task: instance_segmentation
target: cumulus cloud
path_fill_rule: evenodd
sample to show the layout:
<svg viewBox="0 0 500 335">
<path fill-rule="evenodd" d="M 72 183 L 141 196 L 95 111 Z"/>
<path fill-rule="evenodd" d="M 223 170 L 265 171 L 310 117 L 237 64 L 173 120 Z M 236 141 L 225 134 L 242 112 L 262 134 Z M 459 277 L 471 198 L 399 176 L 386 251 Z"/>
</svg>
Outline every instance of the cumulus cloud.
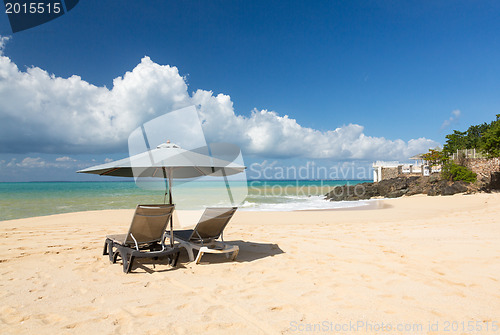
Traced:
<svg viewBox="0 0 500 335">
<path fill-rule="evenodd" d="M 197 106 L 207 141 L 212 142 L 222 141 L 239 144 L 244 153 L 269 157 L 291 157 L 357 159 L 403 159 L 437 145 L 434 141 L 423 138 L 407 141 L 386 139 L 382 137 L 373 137 L 365 135 L 363 126 L 355 124 L 344 125 L 334 130 L 322 131 L 301 126 L 295 119 L 267 110 L 253 110 L 249 117 L 236 114 L 230 96 L 222 94 L 215 95 L 210 91 L 198 90 L 190 94 L 185 80 L 175 66 L 159 65 L 146 56 L 133 70 L 114 80 L 111 89 L 95 86 L 76 75 L 66 78 L 57 77 L 37 67 L 32 67 L 23 72 L 7 57 L 1 54 L 7 38 L 0 39 L 0 152 L 23 153 L 33 152 L 66 154 L 91 153 L 109 153 L 119 151 L 126 151 L 127 139 L 131 131 L 143 123 L 167 112 L 191 105 Z M 41 161 L 28 161 L 27 164 L 41 164 Z"/>
<path fill-rule="evenodd" d="M 113 83 L 113 89 L 109 90 L 105 87 L 97 87 L 88 83 L 75 75 L 69 78 L 58 78 L 37 67 L 28 68 L 26 72 L 21 71 L 6 56 L 0 56 L 0 150 L 4 152 L 40 152 L 59 153 L 111 152 L 118 149 L 126 149 L 126 140 L 130 132 L 144 121 L 173 109 L 186 105 L 188 100 L 187 86 L 175 67 L 163 66 L 153 63 L 148 57 L 144 57 L 139 65 L 122 77 L 116 78 Z"/>
<path fill-rule="evenodd" d="M 266 110 L 253 110 L 250 117 L 239 116 L 234 113 L 233 104 L 229 96 L 222 94 L 214 95 L 208 91 L 198 90 L 192 95 L 192 100 L 199 108 L 205 134 L 210 141 L 226 141 L 239 144 L 246 153 L 271 157 L 296 157 L 319 158 L 352 159 L 406 159 L 415 153 L 426 152 L 429 148 L 438 146 L 437 142 L 425 138 L 413 139 L 407 142 L 400 140 L 389 140 L 382 137 L 371 137 L 364 134 L 364 127 L 356 124 L 345 125 L 334 130 L 324 132 L 310 128 L 303 127 L 294 119 L 279 115 L 275 112 Z"/>
<path fill-rule="evenodd" d="M 461 111 L 459 110 L 453 110 L 450 117 L 442 123 L 441 128 L 442 129 L 448 128 L 450 125 L 458 123 L 459 120 L 461 115 Z"/>
<path fill-rule="evenodd" d="M 1 36 L 0 37 L 0 55 L 3 55 L 3 51 L 5 47 L 6 42 L 10 39 L 9 37 Z"/>
</svg>

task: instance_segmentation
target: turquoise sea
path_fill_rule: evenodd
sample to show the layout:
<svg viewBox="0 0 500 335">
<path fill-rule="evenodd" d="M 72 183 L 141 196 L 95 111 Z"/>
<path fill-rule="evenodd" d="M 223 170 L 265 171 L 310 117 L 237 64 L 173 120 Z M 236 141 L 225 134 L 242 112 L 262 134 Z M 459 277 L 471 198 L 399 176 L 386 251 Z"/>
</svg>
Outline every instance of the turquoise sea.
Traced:
<svg viewBox="0 0 500 335">
<path fill-rule="evenodd" d="M 116 182 L 38 182 L 0 183 L 0 221 L 62 213 L 93 210 L 134 208 L 138 203 L 164 203 L 164 190 L 145 189 L 137 186 L 134 181 L 118 181 Z M 177 209 L 198 209 L 206 206 L 229 205 L 234 204 L 239 205 L 240 210 L 274 210 L 285 211 L 307 209 L 323 209 L 363 205 L 363 203 L 330 202 L 325 200 L 323 195 L 337 185 L 362 183 L 367 181 L 327 181 L 323 180 L 319 181 L 307 180 L 279 181 L 264 180 L 260 181 L 232 182 L 229 194 L 224 183 L 215 183 L 210 181 L 182 183 L 174 186 L 172 194 Z"/>
</svg>

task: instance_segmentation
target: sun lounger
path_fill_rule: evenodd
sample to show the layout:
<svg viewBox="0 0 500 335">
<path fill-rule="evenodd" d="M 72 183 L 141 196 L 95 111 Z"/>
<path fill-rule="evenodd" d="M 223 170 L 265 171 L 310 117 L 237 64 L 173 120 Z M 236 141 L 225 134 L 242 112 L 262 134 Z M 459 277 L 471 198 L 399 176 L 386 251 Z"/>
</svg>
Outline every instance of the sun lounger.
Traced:
<svg viewBox="0 0 500 335">
<path fill-rule="evenodd" d="M 223 241 L 223 231 L 237 209 L 237 207 L 230 207 L 228 208 L 206 208 L 196 227 L 188 230 L 176 230 L 173 232 L 175 241 L 179 243 L 181 248 L 185 248 L 188 252 L 189 260 L 199 263 L 204 253 L 225 253 L 228 259 L 231 253 L 231 260 L 235 259 L 239 251 L 239 247 L 234 245 L 229 245 Z M 198 253 L 196 259 L 194 259 L 193 249 L 197 249 Z M 220 237 L 222 241 L 216 241 Z"/>
<path fill-rule="evenodd" d="M 119 255 L 122 259 L 123 263 L 123 270 L 126 274 L 131 270 L 133 263 L 136 258 L 153 258 L 155 259 L 167 256 L 169 257 L 169 263 L 175 267 L 179 254 L 179 248 L 164 245 L 164 238 L 165 230 L 173 212 L 174 205 L 138 205 L 127 234 L 108 235 L 105 241 L 103 255 L 109 255 L 110 262 L 115 263 Z"/>
</svg>

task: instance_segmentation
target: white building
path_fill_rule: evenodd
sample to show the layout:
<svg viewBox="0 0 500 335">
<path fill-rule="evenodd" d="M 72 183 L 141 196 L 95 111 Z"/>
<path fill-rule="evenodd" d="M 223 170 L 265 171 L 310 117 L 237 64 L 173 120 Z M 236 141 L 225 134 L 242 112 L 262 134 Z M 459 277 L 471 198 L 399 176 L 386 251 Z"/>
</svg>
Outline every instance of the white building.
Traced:
<svg viewBox="0 0 500 335">
<path fill-rule="evenodd" d="M 427 162 L 423 158 L 421 154 L 408 158 L 411 160 L 415 160 L 415 164 L 407 163 L 401 163 L 397 161 L 378 161 L 373 164 L 373 178 L 374 182 L 379 182 L 382 180 L 388 179 L 395 178 L 399 176 L 413 176 L 417 175 L 424 176 L 428 176 L 432 173 L 436 173 L 441 172 L 441 166 L 429 166 Z"/>
</svg>

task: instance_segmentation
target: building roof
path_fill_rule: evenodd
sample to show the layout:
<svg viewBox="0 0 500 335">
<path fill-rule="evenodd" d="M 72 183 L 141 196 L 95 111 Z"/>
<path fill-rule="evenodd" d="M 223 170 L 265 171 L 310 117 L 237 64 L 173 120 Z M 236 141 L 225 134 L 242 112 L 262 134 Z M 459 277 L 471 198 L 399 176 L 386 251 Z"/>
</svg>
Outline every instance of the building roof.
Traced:
<svg viewBox="0 0 500 335">
<path fill-rule="evenodd" d="M 377 161 L 371 166 L 376 167 L 397 167 L 404 164 L 397 161 Z"/>
<path fill-rule="evenodd" d="M 416 155 L 415 155 L 409 158 L 409 159 L 413 160 L 417 160 L 424 159 L 423 156 L 425 154 L 418 154 Z"/>
</svg>

